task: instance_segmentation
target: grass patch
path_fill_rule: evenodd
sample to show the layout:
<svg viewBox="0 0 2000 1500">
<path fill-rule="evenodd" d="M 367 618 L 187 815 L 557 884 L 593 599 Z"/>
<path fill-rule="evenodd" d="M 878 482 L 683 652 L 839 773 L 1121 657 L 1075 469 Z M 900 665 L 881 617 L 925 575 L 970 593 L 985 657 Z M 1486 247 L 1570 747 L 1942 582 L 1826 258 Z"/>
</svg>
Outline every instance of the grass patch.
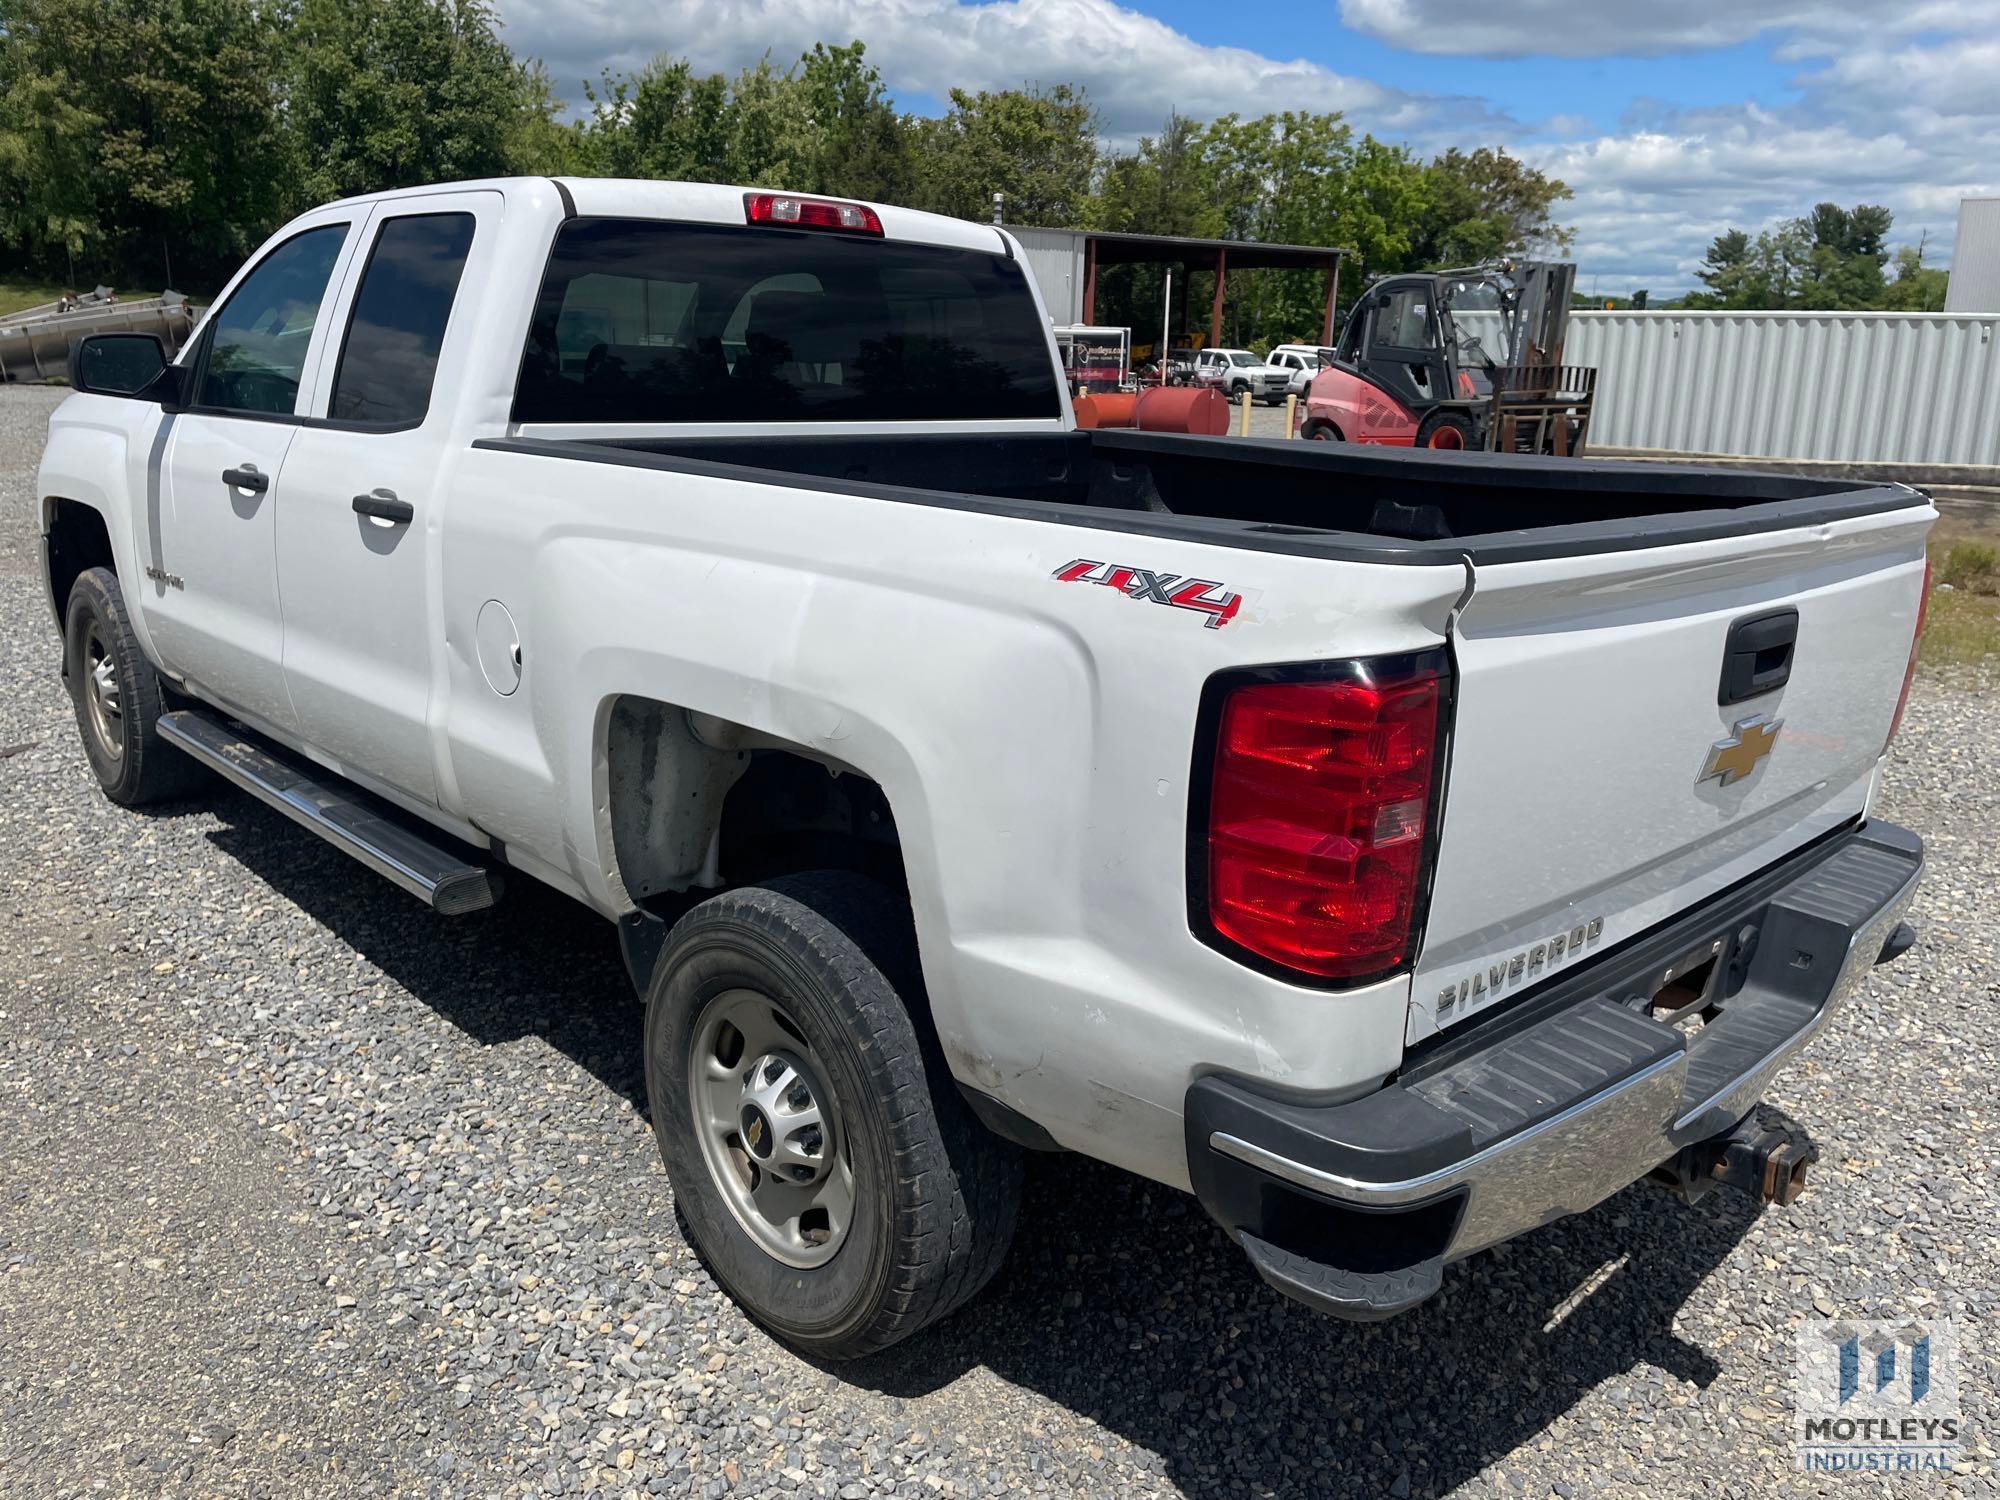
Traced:
<svg viewBox="0 0 2000 1500">
<path fill-rule="evenodd" d="M 67 289 L 82 295 L 94 290 L 96 282 L 68 289 L 59 284 L 0 279 L 0 317 L 58 300 Z M 115 288 L 121 301 L 138 301 L 158 295 L 155 291 L 131 290 Z"/>
<path fill-rule="evenodd" d="M 1934 562 L 1934 582 L 1959 590 L 1988 594 L 2000 593 L 2000 546 L 1978 541 L 1962 541 L 1946 545 Z"/>
<path fill-rule="evenodd" d="M 1932 586 L 1920 656 L 1923 666 L 1935 669 L 1978 665 L 2000 654 L 2000 547 L 1986 541 L 1943 539 L 1931 546 Z"/>
<path fill-rule="evenodd" d="M 65 290 L 60 285 L 0 280 L 0 316 L 16 313 L 41 304 L 57 300 Z"/>
</svg>

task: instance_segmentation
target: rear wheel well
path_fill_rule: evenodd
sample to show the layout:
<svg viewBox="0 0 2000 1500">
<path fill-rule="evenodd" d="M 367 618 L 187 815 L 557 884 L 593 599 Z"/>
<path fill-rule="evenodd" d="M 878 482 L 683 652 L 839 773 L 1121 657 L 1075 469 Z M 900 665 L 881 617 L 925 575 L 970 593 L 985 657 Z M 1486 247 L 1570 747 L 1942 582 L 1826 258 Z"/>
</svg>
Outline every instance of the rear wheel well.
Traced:
<svg viewBox="0 0 2000 1500">
<path fill-rule="evenodd" d="M 840 869 L 861 873 L 900 893 L 908 888 L 895 819 L 880 784 L 852 767 L 757 730 L 648 698 L 627 695 L 613 702 L 607 721 L 606 758 L 609 830 L 618 879 L 630 900 L 664 913 L 707 892 L 811 870 Z"/>
<path fill-rule="evenodd" d="M 797 752 L 769 748 L 751 751 L 749 765 L 724 800 L 719 841 L 719 868 L 729 884 L 762 883 L 778 876 L 812 870 L 843 869 L 864 875 L 903 895 L 908 890 L 902 851 L 892 810 L 878 782 L 855 772 L 835 769 Z"/>
<path fill-rule="evenodd" d="M 70 594 L 78 576 L 88 568 L 102 566 L 115 571 L 115 560 L 105 519 L 99 511 L 80 502 L 57 497 L 49 503 L 47 531 L 49 583 L 58 623 L 64 621 Z"/>
</svg>

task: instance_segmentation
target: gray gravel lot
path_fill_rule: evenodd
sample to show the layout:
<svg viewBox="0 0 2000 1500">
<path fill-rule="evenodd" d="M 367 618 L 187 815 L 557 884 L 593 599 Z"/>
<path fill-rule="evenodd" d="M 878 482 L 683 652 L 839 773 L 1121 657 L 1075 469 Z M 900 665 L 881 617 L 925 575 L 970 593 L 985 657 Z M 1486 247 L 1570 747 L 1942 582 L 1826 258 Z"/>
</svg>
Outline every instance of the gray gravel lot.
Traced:
<svg viewBox="0 0 2000 1500">
<path fill-rule="evenodd" d="M 497 912 L 447 922 L 244 797 L 226 792 L 151 816 L 116 809 L 99 796 L 77 747 L 37 573 L 31 494 L 52 392 L 0 388 L 0 1495 L 349 1495 L 1102 1494 L 1679 1495 L 1994 1492 L 2000 1208 L 1995 889 L 2000 886 L 2000 709 L 1987 678 L 1917 689 L 1884 808 L 1931 841 L 1918 950 L 1878 978 L 1778 1088 L 1774 1101 L 1813 1130 L 1825 1159 L 1796 1208 L 1760 1215 L 1733 1194 L 1688 1209 L 1650 1186 L 1454 1269 L 1434 1303 L 1389 1325 L 1322 1321 L 1270 1294 L 1188 1199 L 1083 1161 L 1037 1158 L 1010 1266 L 978 1303 L 928 1337 L 857 1366 L 816 1369 L 769 1340 L 720 1295 L 680 1238 L 648 1128 L 636 1059 L 639 1019 L 608 928 L 554 896 L 518 887 Z M 1941 1482 L 1832 1479 L 1791 1473 L 1791 1331 L 1803 1318 L 1955 1313 L 1976 1343 L 1964 1380 L 1974 1439 L 1961 1472 Z"/>
</svg>

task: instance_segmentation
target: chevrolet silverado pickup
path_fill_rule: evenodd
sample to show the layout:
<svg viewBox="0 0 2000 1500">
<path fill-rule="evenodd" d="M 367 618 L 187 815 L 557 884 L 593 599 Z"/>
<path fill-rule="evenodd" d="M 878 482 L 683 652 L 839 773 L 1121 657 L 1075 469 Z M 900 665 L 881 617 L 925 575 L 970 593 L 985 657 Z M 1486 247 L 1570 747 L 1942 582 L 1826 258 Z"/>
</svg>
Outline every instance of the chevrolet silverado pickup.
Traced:
<svg viewBox="0 0 2000 1500">
<path fill-rule="evenodd" d="M 1788 1202 L 1813 1156 L 1800 1127 L 1757 1109 L 1767 1084 L 1880 963 L 1904 951 L 1922 845 L 1870 811 L 1912 672 L 1934 510 L 1917 490 L 1740 473 L 1075 428 L 1046 309 L 1004 229 L 877 205 L 700 184 L 521 178 L 400 191 L 328 204 L 284 227 L 235 275 L 176 361 L 143 335 L 81 340 L 38 477 L 47 585 L 85 754 L 108 797 L 129 806 L 233 782 L 449 917 L 490 907 L 507 875 L 546 882 L 609 919 L 640 993 L 650 1118 L 692 1245 L 744 1308 L 796 1347 L 830 1359 L 882 1348 L 963 1304 L 992 1276 L 1013 1233 L 1023 1149 L 1076 1151 L 1194 1194 L 1274 1288 L 1337 1316 L 1383 1318 L 1434 1294 L 1450 1263 L 1653 1177 L 1690 1197 L 1722 1184 Z"/>
</svg>

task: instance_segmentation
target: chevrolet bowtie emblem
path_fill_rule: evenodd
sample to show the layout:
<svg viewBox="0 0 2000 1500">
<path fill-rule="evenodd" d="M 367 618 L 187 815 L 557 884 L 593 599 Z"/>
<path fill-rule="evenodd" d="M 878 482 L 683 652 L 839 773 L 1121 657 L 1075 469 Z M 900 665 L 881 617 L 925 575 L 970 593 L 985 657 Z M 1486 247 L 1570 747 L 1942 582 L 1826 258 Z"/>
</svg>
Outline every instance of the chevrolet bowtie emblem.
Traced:
<svg viewBox="0 0 2000 1500">
<path fill-rule="evenodd" d="M 1761 715 L 1738 721 L 1729 736 L 1713 744 L 1696 785 L 1712 779 L 1726 787 L 1751 775 L 1775 745 L 1783 720 L 1767 721 Z"/>
</svg>

